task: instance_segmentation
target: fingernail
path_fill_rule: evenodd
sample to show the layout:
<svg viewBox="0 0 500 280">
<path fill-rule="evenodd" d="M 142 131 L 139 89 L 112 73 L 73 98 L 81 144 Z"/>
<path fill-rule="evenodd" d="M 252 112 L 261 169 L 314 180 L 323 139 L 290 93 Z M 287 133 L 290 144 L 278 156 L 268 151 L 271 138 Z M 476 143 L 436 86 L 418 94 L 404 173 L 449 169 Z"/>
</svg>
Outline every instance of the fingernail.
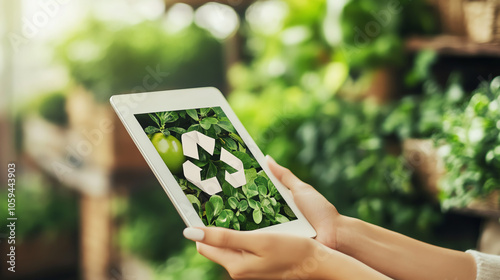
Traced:
<svg viewBox="0 0 500 280">
<path fill-rule="evenodd" d="M 267 160 L 271 161 L 272 163 L 276 163 L 276 162 L 270 155 L 266 155 Z"/>
<path fill-rule="evenodd" d="M 193 241 L 202 241 L 204 238 L 204 231 L 200 229 L 196 228 L 188 227 L 189 228 L 185 228 L 183 232 L 184 237 Z"/>
</svg>

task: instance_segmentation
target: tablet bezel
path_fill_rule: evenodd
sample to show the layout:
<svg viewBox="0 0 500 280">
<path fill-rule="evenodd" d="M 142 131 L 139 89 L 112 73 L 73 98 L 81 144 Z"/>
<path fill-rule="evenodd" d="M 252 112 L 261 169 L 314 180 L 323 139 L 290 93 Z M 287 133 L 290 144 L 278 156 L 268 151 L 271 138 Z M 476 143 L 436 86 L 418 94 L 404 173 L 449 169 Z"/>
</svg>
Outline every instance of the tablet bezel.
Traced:
<svg viewBox="0 0 500 280">
<path fill-rule="evenodd" d="M 256 230 L 261 231 L 283 232 L 308 237 L 315 237 L 316 233 L 314 229 L 299 210 L 294 202 L 291 192 L 276 179 L 267 166 L 264 156 L 233 111 L 225 98 L 218 89 L 211 87 L 128 94 L 115 95 L 110 98 L 110 103 L 131 137 L 187 226 L 194 227 L 205 227 L 203 222 L 169 170 L 145 133 L 134 115 L 139 114 L 166 111 L 173 111 L 211 107 L 221 107 L 238 133 L 284 199 L 296 215 L 297 219 L 286 223 L 266 227 Z"/>
</svg>

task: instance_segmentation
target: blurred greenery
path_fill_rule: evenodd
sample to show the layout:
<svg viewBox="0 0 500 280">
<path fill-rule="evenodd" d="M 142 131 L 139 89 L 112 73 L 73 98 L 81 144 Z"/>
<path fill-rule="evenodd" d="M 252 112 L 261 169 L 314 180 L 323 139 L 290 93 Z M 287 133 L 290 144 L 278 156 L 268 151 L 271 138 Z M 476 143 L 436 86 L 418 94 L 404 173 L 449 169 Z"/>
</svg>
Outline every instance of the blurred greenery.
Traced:
<svg viewBox="0 0 500 280">
<path fill-rule="evenodd" d="M 38 111 L 41 117 L 57 125 L 64 126 L 68 125 L 68 116 L 66 112 L 66 95 L 62 92 L 55 92 L 48 94 L 44 97 L 39 106 Z"/>
<path fill-rule="evenodd" d="M 403 40 L 405 36 L 416 34 L 431 34 L 437 32 L 437 22 L 436 18 L 428 4 L 424 1 L 403 0 L 399 1 L 389 0 L 381 0 L 377 1 L 369 0 L 353 0 L 347 2 L 342 13 L 341 18 L 342 41 L 341 46 L 351 66 L 356 68 L 379 67 L 387 67 L 395 64 L 399 64 L 403 63 Z"/>
<path fill-rule="evenodd" d="M 389 7 L 391 0 L 361 0 L 339 1 L 337 18 L 331 15 L 331 4 L 321 0 L 313 1 L 290 0 L 286 1 L 257 1 L 247 11 L 239 31 L 244 47 L 243 60 L 232 65 L 227 74 L 231 91 L 228 95 L 230 104 L 264 153 L 268 153 L 304 180 L 312 184 L 344 214 L 362 219 L 426 241 L 462 250 L 475 247 L 476 230 L 462 217 L 458 220 L 443 210 L 466 203 L 473 197 L 483 196 L 498 188 L 499 147 L 498 122 L 499 78 L 480 88 L 471 95 L 460 88 L 460 76 L 452 76 L 447 85 L 441 86 L 434 81 L 430 70 L 437 57 L 434 52 L 424 51 L 411 60 L 403 51 L 405 36 L 416 34 L 432 34 L 437 31 L 437 21 L 425 0 L 398 1 L 400 10 L 393 12 Z M 56 52 L 76 84 L 83 85 L 101 101 L 107 100 L 111 94 L 209 85 L 221 87 L 225 84 L 222 44 L 194 24 L 178 33 L 172 33 L 159 21 L 146 21 L 133 25 L 122 25 L 90 19 L 81 28 L 57 43 Z M 153 267 L 157 279 L 220 279 L 224 273 L 221 267 L 198 255 L 192 243 L 181 241 L 184 224 L 159 185 L 145 182 L 143 188 L 115 198 L 114 209 L 119 226 L 117 242 L 120 248 L 143 259 Z M 415 182 L 413 174 L 401 154 L 400 142 L 408 138 L 431 138 L 447 152 L 444 156 L 448 174 L 442 182 L 441 205 L 430 201 Z M 374 72 L 383 68 L 402 69 L 405 64 L 413 65 L 405 77 L 400 100 L 387 104 L 377 104 L 369 94 Z M 33 204 L 22 210 L 33 214 L 23 234 L 27 236 L 50 220 L 62 226 L 67 225 L 75 210 L 55 196 L 40 205 L 50 210 L 42 211 Z M 55 94 L 39 107 L 42 116 L 59 124 L 65 123 L 61 108 L 64 101 L 61 95 Z M 259 6 L 274 11 L 272 23 L 259 16 Z M 56 202 L 67 206 L 65 214 L 50 212 Z M 144 77 L 152 76 L 151 84 L 144 84 Z M 44 193 L 35 199 L 42 199 L 50 194 Z M 442 234 L 445 226 L 452 234 Z M 403 96 L 416 90 L 414 95 Z"/>
<path fill-rule="evenodd" d="M 115 196 L 113 203 L 113 211 L 116 219 L 121 225 L 117 240 L 118 244 L 127 251 L 135 254 L 147 260 L 158 262 L 164 260 L 175 252 L 177 252 L 184 246 L 184 242 L 178 242 L 183 239 L 182 234 L 182 230 L 185 226 L 182 220 L 170 201 L 168 200 L 162 187 L 156 183 L 151 183 L 145 182 L 141 189 L 133 191 L 130 195 L 122 196 Z"/>
<path fill-rule="evenodd" d="M 208 280 L 227 279 L 229 278 L 223 267 L 217 265 L 204 257 L 197 252 L 195 244 L 189 242 L 181 252 L 170 257 L 166 262 L 155 269 L 153 279 L 158 280 L 168 280 L 187 279 Z"/>
<path fill-rule="evenodd" d="M 69 71 L 71 76 L 76 83 L 82 85 L 95 95 L 97 101 L 106 102 L 112 94 L 163 90 L 168 89 L 207 86 L 222 86 L 224 82 L 222 47 L 219 41 L 210 36 L 208 32 L 192 25 L 180 32 L 174 33 L 169 32 L 168 27 L 163 26 L 161 21 L 144 21 L 134 25 L 126 25 L 89 18 L 80 28 L 58 42 L 56 51 L 59 59 Z"/>
<path fill-rule="evenodd" d="M 14 194 L 16 203 L 15 214 L 18 219 L 16 230 L 16 237 L 22 241 L 33 237 L 44 236 L 48 238 L 54 238 L 61 234 L 76 234 L 78 226 L 78 198 L 75 193 L 54 182 L 32 174 L 31 176 L 27 176 L 17 177 Z M 3 224 L 8 216 L 8 203 L 2 203 L 0 215 Z M 0 195 L 6 198 L 8 191 L 7 189 L 0 189 Z"/>
<path fill-rule="evenodd" d="M 440 156 L 444 158 L 446 173 L 440 183 L 441 194 L 440 198 L 444 208 L 459 207 L 465 206 L 476 198 L 485 198 L 493 192 L 500 190 L 500 175 L 498 171 L 500 166 L 500 76 L 495 78 L 490 82 L 483 81 L 478 89 L 466 98 L 465 107 L 461 110 L 447 110 L 442 117 L 442 134 L 437 137 L 436 143 L 439 147 Z M 500 203 L 500 196 L 495 199 Z"/>
<path fill-rule="evenodd" d="M 371 83 L 370 68 L 395 67 L 408 60 L 402 51 L 403 34 L 428 34 L 436 31 L 435 20 L 423 1 L 403 1 L 401 13 L 393 14 L 389 23 L 375 36 L 362 45 L 356 45 L 353 26 L 363 27 L 375 18 L 371 11 L 383 11 L 390 1 L 348 1 L 340 17 L 343 37 L 342 44 L 330 46 L 317 30 L 325 27 L 324 12 L 316 1 L 308 11 L 317 12 L 315 17 L 301 17 L 301 4 L 287 1 L 289 9 L 281 27 L 272 37 L 255 27 L 251 20 L 244 29 L 247 40 L 248 62 L 234 65 L 227 75 L 234 90 L 229 97 L 230 104 L 261 148 L 306 181 L 312 184 L 344 214 L 359 218 L 435 244 L 446 244 L 459 250 L 474 246 L 474 237 L 450 243 L 439 233 L 441 225 L 450 221 L 449 215 L 442 213 L 440 206 L 432 203 L 414 182 L 412 171 L 400 154 L 400 141 L 409 137 L 431 137 L 441 125 L 435 116 L 454 106 L 459 93 L 455 82 L 445 91 L 433 83 L 428 70 L 435 60 L 435 53 L 424 52 L 416 57 L 415 65 L 407 75 L 406 86 L 412 89 L 422 84 L 428 93 L 415 97 L 406 97 L 394 104 L 377 104 L 370 98 L 367 84 Z M 298 33 L 298 27 L 306 29 L 305 36 L 291 44 L 278 35 Z M 442 99 L 449 100 L 449 107 L 443 106 Z M 461 227 L 456 223 L 450 227 Z"/>
</svg>

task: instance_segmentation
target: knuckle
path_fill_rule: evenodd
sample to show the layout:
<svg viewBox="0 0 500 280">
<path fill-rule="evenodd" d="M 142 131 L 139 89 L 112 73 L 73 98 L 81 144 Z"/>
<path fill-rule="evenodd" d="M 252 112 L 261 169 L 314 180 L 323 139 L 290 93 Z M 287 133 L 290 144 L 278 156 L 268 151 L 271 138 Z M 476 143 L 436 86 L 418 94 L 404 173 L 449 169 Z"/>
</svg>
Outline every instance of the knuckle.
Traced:
<svg viewBox="0 0 500 280">
<path fill-rule="evenodd" d="M 284 175 L 285 177 L 294 176 L 294 175 L 291 171 L 290 169 L 286 168 L 284 168 Z"/>
<path fill-rule="evenodd" d="M 261 242 L 260 243 L 260 250 L 262 250 L 264 252 L 270 252 L 270 251 L 275 245 L 277 241 L 274 235 L 268 235 L 270 236 L 266 236 L 266 238 L 262 238 Z"/>
<path fill-rule="evenodd" d="M 219 241 L 220 247 L 227 247 L 230 243 L 230 237 L 228 233 L 229 232 L 222 230 L 219 234 Z"/>
</svg>

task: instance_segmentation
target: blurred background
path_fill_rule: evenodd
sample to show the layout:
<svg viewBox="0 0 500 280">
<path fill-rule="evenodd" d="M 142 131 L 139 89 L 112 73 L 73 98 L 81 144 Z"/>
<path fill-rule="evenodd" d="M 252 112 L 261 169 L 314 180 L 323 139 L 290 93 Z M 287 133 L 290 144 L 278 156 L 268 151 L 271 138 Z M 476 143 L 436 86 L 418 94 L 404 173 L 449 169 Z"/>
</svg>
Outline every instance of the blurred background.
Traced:
<svg viewBox="0 0 500 280">
<path fill-rule="evenodd" d="M 197 254 L 194 244 L 182 238 L 183 222 L 110 107 L 107 99 L 114 94 L 214 85 L 222 91 L 261 149 L 318 189 L 341 212 L 433 244 L 460 250 L 473 248 L 500 255 L 500 66 L 500 0 L 346 0 L 282 1 L 224 0 L 213 2 L 194 0 L 26 0 L 18 1 L 0 0 L 0 138 L 1 162 L 0 183 L 0 219 L 1 279 L 230 279 L 222 268 Z M 7 272 L 7 163 L 16 163 L 16 273 Z"/>
</svg>

